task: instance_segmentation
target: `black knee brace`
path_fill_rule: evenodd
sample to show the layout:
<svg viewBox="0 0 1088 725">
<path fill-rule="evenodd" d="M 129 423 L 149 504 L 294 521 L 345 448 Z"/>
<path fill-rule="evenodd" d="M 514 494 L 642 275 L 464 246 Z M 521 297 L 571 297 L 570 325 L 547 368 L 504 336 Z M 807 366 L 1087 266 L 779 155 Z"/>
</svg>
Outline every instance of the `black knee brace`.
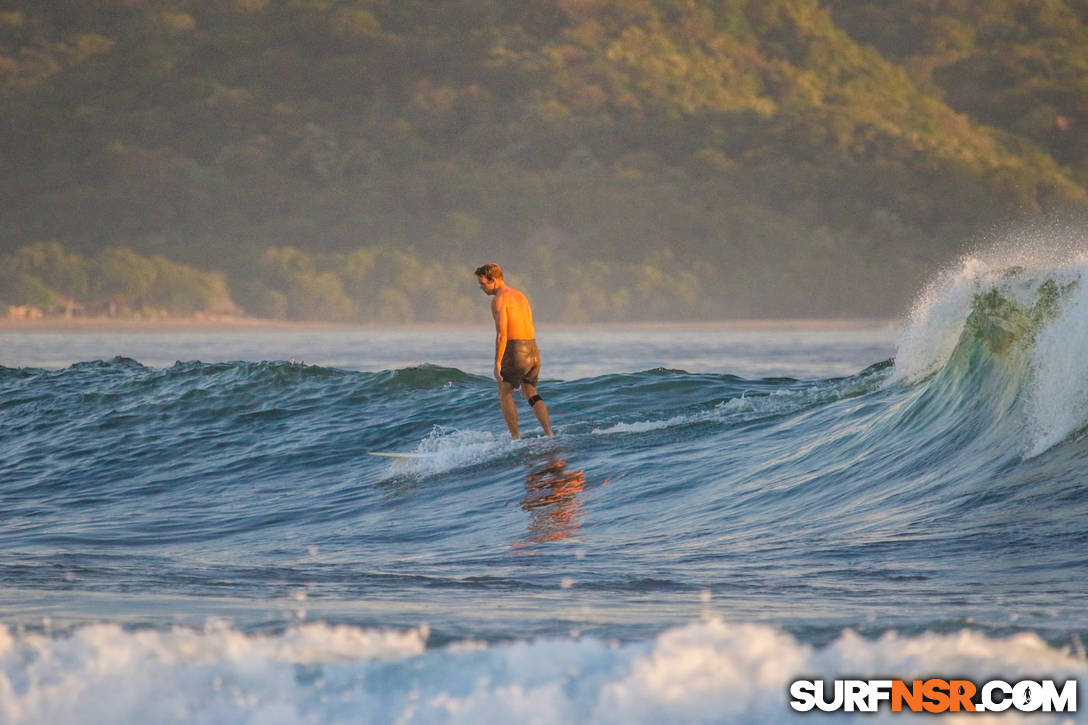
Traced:
<svg viewBox="0 0 1088 725">
<path fill-rule="evenodd" d="M 528 402 L 531 408 L 534 407 L 537 403 L 542 401 L 544 399 L 538 394 L 528 397 Z"/>
</svg>

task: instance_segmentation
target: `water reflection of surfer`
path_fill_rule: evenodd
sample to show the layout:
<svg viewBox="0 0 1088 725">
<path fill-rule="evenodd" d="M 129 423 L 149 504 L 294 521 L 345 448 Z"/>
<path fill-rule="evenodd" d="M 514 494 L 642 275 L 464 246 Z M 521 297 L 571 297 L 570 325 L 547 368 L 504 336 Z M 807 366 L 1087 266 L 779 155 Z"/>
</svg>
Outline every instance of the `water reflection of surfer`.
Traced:
<svg viewBox="0 0 1088 725">
<path fill-rule="evenodd" d="M 579 516 L 585 512 L 580 504 L 579 497 L 586 485 L 585 470 L 569 470 L 566 461 L 553 453 L 542 463 L 537 463 L 525 477 L 526 494 L 519 506 L 530 515 L 527 538 L 514 546 L 523 547 L 563 540 L 576 533 L 580 526 Z"/>
</svg>

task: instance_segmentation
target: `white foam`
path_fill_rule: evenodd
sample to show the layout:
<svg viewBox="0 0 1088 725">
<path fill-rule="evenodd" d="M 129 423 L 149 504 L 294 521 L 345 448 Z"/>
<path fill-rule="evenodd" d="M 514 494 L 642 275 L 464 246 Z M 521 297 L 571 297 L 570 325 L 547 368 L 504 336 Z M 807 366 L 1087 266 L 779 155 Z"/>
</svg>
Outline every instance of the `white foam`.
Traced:
<svg viewBox="0 0 1088 725">
<path fill-rule="evenodd" d="M 1055 251 L 1026 244 L 987 255 L 963 259 L 958 267 L 939 276 L 918 299 L 900 337 L 891 382 L 920 382 L 945 367 L 962 335 L 976 294 L 998 289 L 1002 296 L 1028 308 L 1035 304 L 1040 285 L 1050 280 L 1062 287 L 1075 282 L 1075 288 L 1060 301 L 1058 316 L 1037 331 L 1028 351 L 1031 379 L 1024 408 L 1025 452 L 1028 457 L 1039 455 L 1088 425 L 1088 254 L 1073 251 L 1067 238 Z"/>
<path fill-rule="evenodd" d="M 821 403 L 837 400 L 869 390 L 869 382 L 858 378 L 846 378 L 840 381 L 797 389 L 778 389 L 765 394 L 750 395 L 746 394 L 720 402 L 711 407 L 691 414 L 674 416 L 663 419 L 616 423 L 608 427 L 592 429 L 591 433 L 595 435 L 607 435 L 641 433 L 706 422 L 720 423 L 744 421 L 779 415 L 785 415 Z"/>
<path fill-rule="evenodd" d="M 630 422 L 620 422 L 604 428 L 596 428 L 591 431 L 593 435 L 627 434 L 648 432 L 686 425 L 704 420 L 709 417 L 709 412 L 700 414 L 675 416 L 665 419 Z"/>
<path fill-rule="evenodd" d="M 991 274 L 988 267 L 977 259 L 968 258 L 961 261 L 960 267 L 942 272 L 927 286 L 914 304 L 897 342 L 897 350 L 892 381 L 917 382 L 935 373 L 947 363 L 959 339 L 970 311 L 972 299 L 978 290 L 980 282 Z"/>
<path fill-rule="evenodd" d="M 965 324 L 971 312 L 974 296 L 995 289 L 1004 297 L 1030 309 L 1036 301 L 1039 285 L 1048 279 L 1063 284 L 1079 278 L 1079 272 L 1067 262 L 1062 263 L 1024 259 L 1019 253 L 1009 258 L 992 258 L 970 257 L 963 259 L 958 267 L 940 274 L 923 292 L 913 306 L 908 324 L 904 326 L 898 340 L 894 371 L 891 381 L 918 382 L 939 371 L 949 360 L 965 328 Z"/>
<path fill-rule="evenodd" d="M 463 430 L 447 426 L 434 426 L 430 434 L 417 445 L 414 452 L 417 457 L 394 460 L 390 465 L 391 471 L 413 475 L 432 475 L 488 461 L 510 454 L 519 443 L 511 440 L 507 434 L 500 435 L 485 431 Z"/>
<path fill-rule="evenodd" d="M 296 666 L 363 660 L 402 659 L 422 652 L 427 631 L 382 632 L 312 623 L 292 629 L 279 636 L 246 635 L 214 621 L 202 631 L 177 628 L 167 632 L 128 632 L 115 625 L 87 626 L 66 637 L 49 637 L 38 634 L 13 635 L 4 627 L 0 632 L 0 722 L 18 724 L 113 723 L 301 723 L 299 684 L 295 676 Z"/>
<path fill-rule="evenodd" d="M 1088 422 L 1088 259 L 1073 265 L 1079 284 L 1063 301 L 1057 318 L 1036 335 L 1032 356 L 1033 385 L 1028 410 L 1033 440 L 1028 456 L 1038 455 L 1082 429 Z"/>
<path fill-rule="evenodd" d="M 1079 678 L 1082 693 L 1088 680 L 1088 662 L 1080 655 L 1052 647 L 1031 633 L 996 639 L 973 631 L 908 637 L 889 633 L 875 640 L 847 632 L 825 647 L 812 647 L 773 627 L 711 619 L 666 631 L 651 641 L 619 645 L 587 637 L 486 645 L 476 642 L 424 650 L 425 630 L 388 632 L 314 624 L 293 628 L 278 636 L 247 634 L 216 623 L 201 631 L 185 630 L 127 632 L 113 625 L 87 626 L 68 635 L 16 634 L 0 626 L 0 721 L 10 725 L 94 725 L 100 723 L 330 724 L 368 722 L 427 723 L 523 722 L 527 723 L 804 722 L 787 707 L 788 683 L 796 678 L 965 676 L 971 679 Z M 886 711 L 866 718 L 868 723 L 901 722 L 907 716 Z M 1001 724 L 1026 721 L 1012 711 L 1001 716 Z M 969 715 L 966 722 L 985 722 Z"/>
</svg>

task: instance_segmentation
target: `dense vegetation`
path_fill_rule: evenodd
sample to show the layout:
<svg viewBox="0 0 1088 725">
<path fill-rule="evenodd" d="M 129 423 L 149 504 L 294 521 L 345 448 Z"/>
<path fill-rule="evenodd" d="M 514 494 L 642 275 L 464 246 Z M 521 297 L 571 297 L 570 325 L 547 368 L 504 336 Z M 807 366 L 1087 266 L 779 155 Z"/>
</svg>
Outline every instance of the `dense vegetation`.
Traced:
<svg viewBox="0 0 1088 725">
<path fill-rule="evenodd" d="M 482 261 L 499 261 L 533 296 L 540 316 L 573 320 L 704 318 L 788 315 L 892 314 L 899 311 L 922 280 L 976 235 L 1012 221 L 1085 207 L 1088 181 L 1088 8 L 1082 0 L 907 0 L 897 3 L 827 0 L 60 0 L 9 0 L 0 11 L 0 204 L 0 254 L 55 241 L 97 270 L 120 251 L 219 273 L 235 302 L 251 314 L 296 319 L 416 321 L 487 318 L 470 270 Z M 0 301 L 26 304 L 31 276 L 60 298 L 72 296 L 38 274 L 0 274 Z M 139 297 L 128 308 L 190 309 Z M 86 300 L 106 289 L 90 271 Z"/>
<path fill-rule="evenodd" d="M 155 318 L 203 313 L 235 314 L 237 310 L 221 275 L 200 271 L 160 256 L 148 258 L 124 248 L 108 248 L 92 259 L 69 252 L 55 242 L 27 246 L 14 253 L 0 257 L 0 288 L 8 299 L 50 313 L 77 314 Z"/>
</svg>

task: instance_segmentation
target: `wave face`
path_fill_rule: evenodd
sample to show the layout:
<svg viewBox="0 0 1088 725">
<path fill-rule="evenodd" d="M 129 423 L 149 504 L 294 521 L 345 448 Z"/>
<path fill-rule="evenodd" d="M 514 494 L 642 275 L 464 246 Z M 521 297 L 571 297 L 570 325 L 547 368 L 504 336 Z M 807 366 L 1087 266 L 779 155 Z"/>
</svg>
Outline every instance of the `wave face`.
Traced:
<svg viewBox="0 0 1088 725">
<path fill-rule="evenodd" d="M 1088 263 L 1074 259 L 1046 265 L 995 265 L 973 260 L 936 282 L 919 301 L 894 356 L 843 378 L 756 378 L 660 368 L 541 383 L 560 436 L 510 442 L 496 408 L 493 381 L 454 368 L 424 365 L 372 373 L 284 362 L 183 363 L 156 369 L 126 358 L 81 363 L 62 369 L 0 368 L 0 622 L 0 709 L 11 722 L 71 722 L 87 700 L 43 694 L 52 681 L 99 688 L 97 663 L 121 659 L 119 678 L 160 670 L 184 683 L 176 698 L 155 703 L 188 722 L 265 722 L 282 705 L 284 722 L 349 720 L 338 702 L 355 702 L 374 718 L 426 722 L 543 708 L 542 720 L 713 720 L 714 708 L 741 707 L 751 721 L 776 721 L 785 673 L 820 670 L 817 663 L 850 662 L 845 650 L 867 652 L 851 675 L 914 647 L 932 654 L 909 662 L 964 674 L 1028 631 L 1043 663 L 1083 676 L 1088 527 Z M 726 704 L 735 668 L 748 667 L 755 650 L 775 676 Z M 705 663 L 718 690 L 668 689 L 668 679 L 695 661 Z M 132 713 L 156 698 L 131 686 Z M 966 637 L 978 645 L 978 660 L 958 658 Z M 416 454 L 404 460 L 372 457 L 373 450 Z M 204 626 L 208 617 L 228 617 L 230 625 Z M 523 428 L 536 425 L 522 403 Z"/>
</svg>

